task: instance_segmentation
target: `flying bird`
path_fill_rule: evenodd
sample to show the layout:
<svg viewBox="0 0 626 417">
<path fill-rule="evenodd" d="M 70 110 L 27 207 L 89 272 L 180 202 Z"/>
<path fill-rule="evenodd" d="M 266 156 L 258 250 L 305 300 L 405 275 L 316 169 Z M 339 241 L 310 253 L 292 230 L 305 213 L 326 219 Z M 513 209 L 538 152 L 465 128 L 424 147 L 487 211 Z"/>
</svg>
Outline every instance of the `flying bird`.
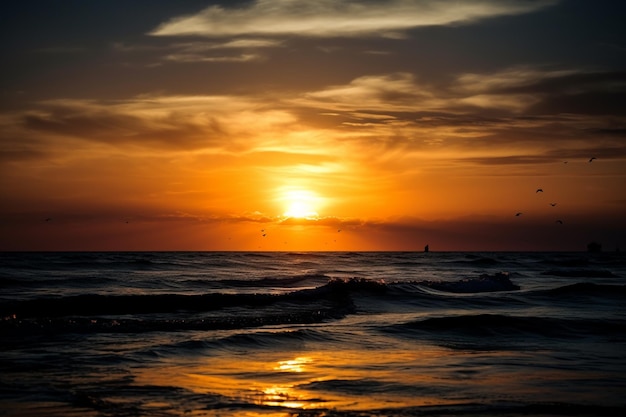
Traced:
<svg viewBox="0 0 626 417">
<path fill-rule="evenodd" d="M 522 215 L 522 212 L 518 212 L 514 215 L 518 217 Z"/>
<path fill-rule="evenodd" d="M 52 221 L 52 218 L 47 218 L 43 221 L 48 222 Z"/>
<path fill-rule="evenodd" d="M 591 157 L 588 162 L 590 163 L 594 160 L 598 158 L 594 157 Z"/>
<path fill-rule="evenodd" d="M 550 203 L 550 206 L 555 207 L 557 204 L 558 203 Z"/>
<path fill-rule="evenodd" d="M 563 221 L 561 220 L 556 220 L 556 222 L 554 223 L 563 224 Z"/>
<path fill-rule="evenodd" d="M 540 188 L 536 190 L 536 193 L 541 192 L 543 192 L 543 189 Z"/>
</svg>

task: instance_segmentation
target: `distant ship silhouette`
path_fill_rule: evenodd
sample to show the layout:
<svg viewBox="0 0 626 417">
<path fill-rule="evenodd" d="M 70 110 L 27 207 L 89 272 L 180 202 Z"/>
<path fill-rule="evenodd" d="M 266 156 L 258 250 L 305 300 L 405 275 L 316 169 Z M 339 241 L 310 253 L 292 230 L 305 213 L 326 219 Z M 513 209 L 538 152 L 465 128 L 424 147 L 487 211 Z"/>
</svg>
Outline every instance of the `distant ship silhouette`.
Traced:
<svg viewBox="0 0 626 417">
<path fill-rule="evenodd" d="M 424 252 L 429 252 L 429 245 L 427 244 L 424 248 Z"/>
<path fill-rule="evenodd" d="M 590 242 L 587 246 L 587 251 L 590 252 L 601 252 L 602 250 L 602 246 L 600 243 L 593 241 L 594 242 Z"/>
</svg>

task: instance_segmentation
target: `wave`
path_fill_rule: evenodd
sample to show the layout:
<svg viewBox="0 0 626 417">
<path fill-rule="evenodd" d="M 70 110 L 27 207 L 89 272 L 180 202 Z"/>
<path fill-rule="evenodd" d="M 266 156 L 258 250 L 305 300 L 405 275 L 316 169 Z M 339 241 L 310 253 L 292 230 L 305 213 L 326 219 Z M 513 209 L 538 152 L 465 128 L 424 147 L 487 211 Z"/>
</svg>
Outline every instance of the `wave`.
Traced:
<svg viewBox="0 0 626 417">
<path fill-rule="evenodd" d="M 290 278 L 265 278 L 258 280 L 228 280 L 229 286 L 244 286 L 259 287 L 260 293 L 211 293 L 195 295 L 169 294 L 127 295 L 82 294 L 70 296 L 30 299 L 0 303 L 0 317 L 8 317 L 15 316 L 21 318 L 75 316 L 117 315 L 213 311 L 230 307 L 242 307 L 253 308 L 267 306 L 281 302 L 290 302 L 309 303 L 321 300 L 330 301 L 344 305 L 350 303 L 351 294 L 371 293 L 381 295 L 387 293 L 390 287 L 395 287 L 395 292 L 405 292 L 411 296 L 417 292 L 411 284 L 454 293 L 487 292 L 517 290 L 519 286 L 512 284 L 507 274 L 500 273 L 493 275 L 483 275 L 454 282 L 426 281 L 417 281 L 410 283 L 385 284 L 384 282 L 360 278 L 342 279 L 329 279 L 326 284 L 310 289 L 302 289 L 282 294 L 263 293 L 263 288 L 274 285 L 293 285 L 308 280 L 328 279 L 323 275 L 303 275 Z"/>
<path fill-rule="evenodd" d="M 343 317 L 346 312 L 342 309 L 317 308 L 307 311 L 289 312 L 272 314 L 268 312 L 237 316 L 231 315 L 218 317 L 200 318 L 160 319 L 110 318 L 102 317 L 95 318 L 81 317 L 42 318 L 15 320 L 5 320 L 0 323 L 0 330 L 7 335 L 77 333 L 137 333 L 224 330 L 242 329 L 266 326 L 290 324 L 308 324 L 319 323 Z"/>
<path fill-rule="evenodd" d="M 319 406 L 324 402 L 322 397 L 298 398 L 296 402 L 306 404 L 301 408 L 293 408 L 284 403 L 293 399 L 286 393 L 275 394 L 274 404 L 260 404 L 256 396 L 230 396 L 209 392 L 198 393 L 175 386 L 165 386 L 145 384 L 135 384 L 130 386 L 123 380 L 109 383 L 87 391 L 81 387 L 67 393 L 65 399 L 69 404 L 48 401 L 44 406 L 39 404 L 35 407 L 27 403 L 21 407 L 27 412 L 19 415 L 39 415 L 43 409 L 46 415 L 58 416 L 63 415 L 80 415 L 79 411 L 96 412 L 100 415 L 133 416 L 140 415 L 175 415 L 168 409 L 162 409 L 159 402 L 152 402 L 148 405 L 138 404 L 136 399 L 153 398 L 162 399 L 164 404 L 178 404 L 181 410 L 202 410 L 201 415 L 271 415 L 313 417 L 363 417 L 367 416 L 410 417 L 424 416 L 437 417 L 464 416 L 479 417 L 522 417 L 535 416 L 548 417 L 567 416 L 590 417 L 622 417 L 626 411 L 626 407 L 598 403 L 554 402 L 513 402 L 509 401 L 491 402 L 480 398 L 473 401 L 455 401 L 450 404 L 441 404 L 414 406 L 391 406 L 366 409 L 356 409 Z M 43 393 L 32 393 L 30 398 L 48 398 L 59 393 L 46 387 Z M 323 391 L 332 391 L 332 383 L 327 390 L 323 383 L 315 384 L 309 386 L 300 386 L 296 388 Z M 347 380 L 336 384 L 356 384 L 353 395 L 357 396 L 361 394 L 358 390 L 358 381 L 354 382 Z M 366 381 L 362 381 L 364 387 L 377 386 Z M 114 401 L 120 397 L 128 401 Z"/>
<path fill-rule="evenodd" d="M 242 307 L 253 308 L 271 305 L 281 302 L 312 302 L 323 300 L 344 304 L 349 300 L 348 296 L 351 290 L 379 287 L 384 286 L 370 281 L 358 282 L 354 280 L 345 281 L 332 279 L 328 284 L 314 289 L 296 291 L 285 294 L 265 294 L 261 293 L 243 294 L 212 293 L 197 295 L 165 294 L 143 295 L 109 295 L 91 294 L 17 301 L 10 301 L 0 304 L 0 317 L 16 316 L 21 318 L 75 316 L 117 315 L 213 311 L 230 307 Z"/>
<path fill-rule="evenodd" d="M 296 291 L 285 294 L 230 294 L 214 293 L 199 295 L 166 294 L 162 295 L 83 295 L 4 302 L 0 306 L 0 330 L 13 333 L 44 332 L 131 332 L 233 329 L 282 324 L 299 324 L 316 323 L 341 318 L 356 311 L 350 293 L 371 289 L 384 290 L 384 285 L 371 282 L 355 280 L 334 280 L 318 288 Z M 210 316 L 202 313 L 213 312 Z"/>
<path fill-rule="evenodd" d="M 542 272 L 542 275 L 546 275 L 564 277 L 583 278 L 587 277 L 592 278 L 613 278 L 618 276 L 608 270 L 580 269 L 553 269 Z"/>
<path fill-rule="evenodd" d="M 514 316 L 494 314 L 469 315 L 429 318 L 391 326 L 386 330 L 391 332 L 420 331 L 428 333 L 452 333 L 461 335 L 481 337 L 520 335 L 528 335 L 567 338 L 578 338 L 582 335 L 617 336 L 622 338 L 626 331 L 626 324 L 622 321 L 615 321 L 584 319 L 569 319 L 538 317 Z"/>
<path fill-rule="evenodd" d="M 626 285 L 607 285 L 591 283 L 580 283 L 544 290 L 517 292 L 520 287 L 512 282 L 505 272 L 452 281 L 436 281 L 386 282 L 361 278 L 341 279 L 329 279 L 326 284 L 317 287 L 276 294 L 266 292 L 254 293 L 211 293 L 190 295 L 174 294 L 122 295 L 89 294 L 7 301 L 0 302 L 0 330 L 13 331 L 35 331 L 39 326 L 43 331 L 114 332 L 127 332 L 230 329 L 292 323 L 316 323 L 341 318 L 359 311 L 363 313 L 381 308 L 387 310 L 404 305 L 418 305 L 423 308 L 446 309 L 453 305 L 474 306 L 478 308 L 498 308 L 505 303 L 508 308 L 538 297 L 568 300 L 572 297 L 595 297 L 609 302 L 622 301 L 626 295 Z M 567 334 L 574 325 L 573 334 L 580 332 L 593 334 L 593 327 L 603 332 L 612 331 L 614 324 L 582 321 L 563 322 L 556 319 L 532 317 L 515 317 L 485 314 L 474 316 L 447 317 L 404 325 L 405 329 L 429 331 L 463 331 L 485 335 L 512 332 L 528 332 L 542 334 Z M 269 285 L 285 285 L 284 279 L 263 278 L 255 281 L 236 281 L 236 285 L 259 287 L 261 291 Z M 288 285 L 297 285 L 308 279 L 328 279 L 323 275 L 301 275 L 287 281 Z M 504 291 L 503 296 L 494 297 L 477 295 Z M 626 329 L 619 325 L 622 332 Z"/>
<path fill-rule="evenodd" d="M 70 276 L 68 277 L 43 277 L 45 278 L 36 277 L 20 278 L 0 277 L 0 288 L 15 288 L 19 287 L 26 288 L 55 287 L 61 288 L 61 286 L 66 285 L 81 287 L 101 287 L 107 285 L 115 285 L 120 282 L 117 278 L 101 276 L 85 278 L 81 276 Z"/>
<path fill-rule="evenodd" d="M 616 297 L 622 297 L 626 296 L 626 285 L 599 284 L 586 282 L 580 282 L 582 283 L 577 283 L 546 290 L 536 291 L 535 294 L 553 296 L 587 296 L 615 298 Z"/>
<path fill-rule="evenodd" d="M 365 393 L 377 394 L 386 393 L 393 394 L 404 393 L 415 394 L 418 389 L 423 396 L 424 392 L 423 387 L 416 388 L 415 386 L 403 384 L 399 382 L 388 382 L 371 379 L 329 379 L 327 380 L 320 380 L 298 385 L 297 388 L 301 389 L 317 391 L 322 391 L 352 395 L 362 395 Z"/>
<path fill-rule="evenodd" d="M 467 254 L 464 259 L 460 259 L 451 261 L 451 263 L 461 265 L 484 266 L 494 266 L 501 263 L 500 261 L 492 257 L 480 255 L 471 254 Z"/>
<path fill-rule="evenodd" d="M 422 281 L 418 284 L 441 291 L 456 293 L 477 293 L 503 291 L 512 291 L 519 290 L 520 286 L 512 283 L 508 273 L 500 272 L 492 275 L 482 274 L 476 278 L 468 278 L 453 282 L 447 281 Z"/>
<path fill-rule="evenodd" d="M 148 318 L 68 317 L 18 319 L 17 317 L 0 321 L 0 330 L 3 334 L 12 335 L 75 333 L 140 333 L 157 331 L 162 332 L 197 331 L 223 330 L 242 329 L 274 325 L 295 324 L 313 324 L 341 318 L 352 310 L 348 307 L 327 307 L 320 307 L 297 311 L 275 312 L 258 312 L 254 314 L 234 315 L 230 314 L 215 317 L 199 318 L 190 317 L 182 318 Z"/>
<path fill-rule="evenodd" d="M 279 331 L 281 332 L 271 331 L 273 332 L 262 331 L 242 333 L 225 337 L 211 343 L 217 347 L 223 347 L 228 349 L 232 349 L 237 347 L 248 348 L 266 348 L 275 349 L 279 346 L 292 345 L 299 345 L 309 342 L 324 342 L 333 340 L 332 335 L 326 332 L 322 332 L 311 329 L 297 329 L 299 330 Z"/>
<path fill-rule="evenodd" d="M 424 416 L 439 417 L 462 416 L 487 417 L 499 417 L 508 416 L 512 417 L 535 416 L 547 417 L 566 416 L 593 417 L 619 417 L 624 415 L 626 407 L 622 406 L 613 406 L 602 404 L 583 404 L 554 402 L 546 403 L 482 403 L 478 400 L 474 402 L 449 404 L 445 405 L 430 405 L 410 407 L 383 408 L 369 411 L 368 415 L 383 415 L 389 417 L 407 417 Z M 364 414 L 357 411 L 345 411 L 329 410 L 322 415 L 329 417 L 363 417 Z"/>
<path fill-rule="evenodd" d="M 330 281 L 331 277 L 321 274 L 305 274 L 301 275 L 287 277 L 269 278 L 268 277 L 264 278 L 248 280 L 233 279 L 211 280 L 210 282 L 212 285 L 216 283 L 233 287 L 261 287 L 259 288 L 279 286 L 282 287 L 287 286 L 291 286 L 308 281 Z"/>
</svg>

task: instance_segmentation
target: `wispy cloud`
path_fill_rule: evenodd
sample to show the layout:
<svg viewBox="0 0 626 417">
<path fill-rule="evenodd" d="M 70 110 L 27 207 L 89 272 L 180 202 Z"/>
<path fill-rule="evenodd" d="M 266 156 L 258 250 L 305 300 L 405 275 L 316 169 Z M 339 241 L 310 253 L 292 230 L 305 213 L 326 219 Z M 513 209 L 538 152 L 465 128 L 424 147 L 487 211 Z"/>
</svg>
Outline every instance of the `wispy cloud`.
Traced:
<svg viewBox="0 0 626 417">
<path fill-rule="evenodd" d="M 556 4 L 556 0 L 523 1 L 519 0 L 474 0 L 461 2 L 450 0 L 392 0 L 372 2 L 349 0 L 345 1 L 325 0 L 310 1 L 304 0 L 258 0 L 241 7 L 226 8 L 219 6 L 211 6 L 194 15 L 177 17 L 162 24 L 149 34 L 157 36 L 197 35 L 213 37 L 238 36 L 254 34 L 267 35 L 287 35 L 329 37 L 366 35 L 370 36 L 395 35 L 400 31 L 422 26 L 445 25 L 467 23 L 486 18 L 527 13 Z"/>
<path fill-rule="evenodd" d="M 247 62 L 263 60 L 265 56 L 260 52 L 264 49 L 282 47 L 283 43 L 277 40 L 244 38 L 216 42 L 204 40 L 172 43 L 140 44 L 113 43 L 112 47 L 115 51 L 131 55 L 135 53 L 141 53 L 150 52 L 156 56 L 150 59 L 162 61 L 185 63 L 206 63 Z"/>
<path fill-rule="evenodd" d="M 443 112 L 449 114 L 485 114 L 482 109 L 491 109 L 501 114 L 521 114 L 543 108 L 545 114 L 568 113 L 557 110 L 550 111 L 549 102 L 566 98 L 578 102 L 580 97 L 593 96 L 596 100 L 578 109 L 577 114 L 598 114 L 596 101 L 602 97 L 606 99 L 604 107 L 613 107 L 609 114 L 621 114 L 622 107 L 614 105 L 610 98 L 623 97 L 626 92 L 624 73 L 608 72 L 593 70 L 555 70 L 526 67 L 516 67 L 494 72 L 459 74 L 447 84 L 429 84 L 423 82 L 410 73 L 401 73 L 361 76 L 344 85 L 330 86 L 322 90 L 307 93 L 296 100 L 299 104 L 323 108 L 329 112 L 376 113 L 392 114 L 398 112 Z"/>
<path fill-rule="evenodd" d="M 232 96 L 153 96 L 147 95 L 119 101 L 77 100 L 60 99 L 41 102 L 35 108 L 7 119 L 4 127 L 13 129 L 15 135 L 20 130 L 14 127 L 17 120 L 22 132 L 39 132 L 59 140 L 65 138 L 79 139 L 88 142 L 98 142 L 116 146 L 151 147 L 186 150 L 210 148 L 245 148 L 246 140 L 252 136 L 262 138 L 267 135 L 271 137 L 274 132 L 295 121 L 294 116 L 283 110 L 265 108 L 263 103 L 251 98 Z"/>
<path fill-rule="evenodd" d="M 484 164 L 508 164 L 559 158 L 556 150 L 577 149 L 582 153 L 587 152 L 578 142 L 582 138 L 601 138 L 603 145 L 621 155 L 623 151 L 620 142 L 626 129 L 626 119 L 620 106 L 607 101 L 602 105 L 608 108 L 605 113 L 597 114 L 597 103 L 604 97 L 614 97 L 625 92 L 615 88 L 617 75 L 564 70 L 516 69 L 490 73 L 461 74 L 446 85 L 427 84 L 408 73 L 361 76 L 343 85 L 336 85 L 308 93 L 276 92 L 272 97 L 227 95 L 177 96 L 145 95 L 118 101 L 58 99 L 40 102 L 27 111 L 6 115 L 0 121 L 0 129 L 10 142 L 5 158 L 35 158 L 47 149 L 46 143 L 56 150 L 59 142 L 89 144 L 125 149 L 227 154 L 266 153 L 275 163 L 278 155 L 297 154 L 300 162 L 305 155 L 317 155 L 333 148 L 382 166 L 417 157 L 443 158 L 463 150 L 466 160 Z M 572 100 L 580 102 L 578 112 L 562 113 L 551 103 Z M 597 97 L 584 106 L 583 97 Z M 537 89 L 539 84 L 551 84 L 551 88 Z M 319 169 L 317 161 L 309 169 Z"/>
<path fill-rule="evenodd" d="M 257 61 L 263 59 L 262 55 L 256 54 L 221 55 L 208 55 L 199 53 L 180 51 L 165 56 L 164 59 L 168 61 L 192 63 L 193 62 L 242 62 Z"/>
<path fill-rule="evenodd" d="M 615 102 L 615 97 L 624 97 L 626 90 L 617 84 L 617 75 L 611 72 L 560 70 L 523 67 L 517 67 L 489 73 L 460 74 L 448 84 L 427 84 L 408 73 L 358 77 L 350 82 L 307 93 L 293 100 L 294 104 L 317 109 L 343 125 L 343 139 L 366 144 L 384 146 L 386 154 L 393 149 L 401 149 L 404 157 L 412 152 L 428 152 L 429 157 L 462 151 L 466 160 L 484 164 L 503 165 L 525 163 L 532 161 L 554 161 L 572 153 L 566 149 L 577 149 L 579 153 L 589 152 L 590 146 L 581 146 L 581 138 L 602 138 L 604 145 L 616 150 L 615 156 L 623 157 L 620 134 L 626 125 L 622 107 Z M 569 105 L 555 104 L 571 101 Z"/>
</svg>

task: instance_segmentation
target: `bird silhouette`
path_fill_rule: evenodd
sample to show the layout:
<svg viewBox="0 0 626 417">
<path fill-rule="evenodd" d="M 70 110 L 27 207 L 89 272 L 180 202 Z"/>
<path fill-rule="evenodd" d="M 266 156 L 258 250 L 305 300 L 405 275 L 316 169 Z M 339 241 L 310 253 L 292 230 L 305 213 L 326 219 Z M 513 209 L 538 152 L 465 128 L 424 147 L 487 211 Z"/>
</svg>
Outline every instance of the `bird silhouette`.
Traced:
<svg viewBox="0 0 626 417">
<path fill-rule="evenodd" d="M 550 206 L 555 207 L 557 204 L 558 203 L 550 203 Z"/>
<path fill-rule="evenodd" d="M 52 218 L 47 218 L 43 221 L 48 222 L 52 221 Z"/>
<path fill-rule="evenodd" d="M 594 157 L 591 157 L 588 162 L 590 163 L 594 160 L 598 158 Z"/>
<path fill-rule="evenodd" d="M 518 217 L 522 215 L 522 212 L 518 212 L 514 215 L 517 216 L 518 216 Z"/>
<path fill-rule="evenodd" d="M 563 224 L 563 221 L 561 220 L 556 220 L 556 222 L 554 223 Z"/>
<path fill-rule="evenodd" d="M 543 192 L 543 189 L 540 188 L 536 190 L 536 193 Z"/>
</svg>

